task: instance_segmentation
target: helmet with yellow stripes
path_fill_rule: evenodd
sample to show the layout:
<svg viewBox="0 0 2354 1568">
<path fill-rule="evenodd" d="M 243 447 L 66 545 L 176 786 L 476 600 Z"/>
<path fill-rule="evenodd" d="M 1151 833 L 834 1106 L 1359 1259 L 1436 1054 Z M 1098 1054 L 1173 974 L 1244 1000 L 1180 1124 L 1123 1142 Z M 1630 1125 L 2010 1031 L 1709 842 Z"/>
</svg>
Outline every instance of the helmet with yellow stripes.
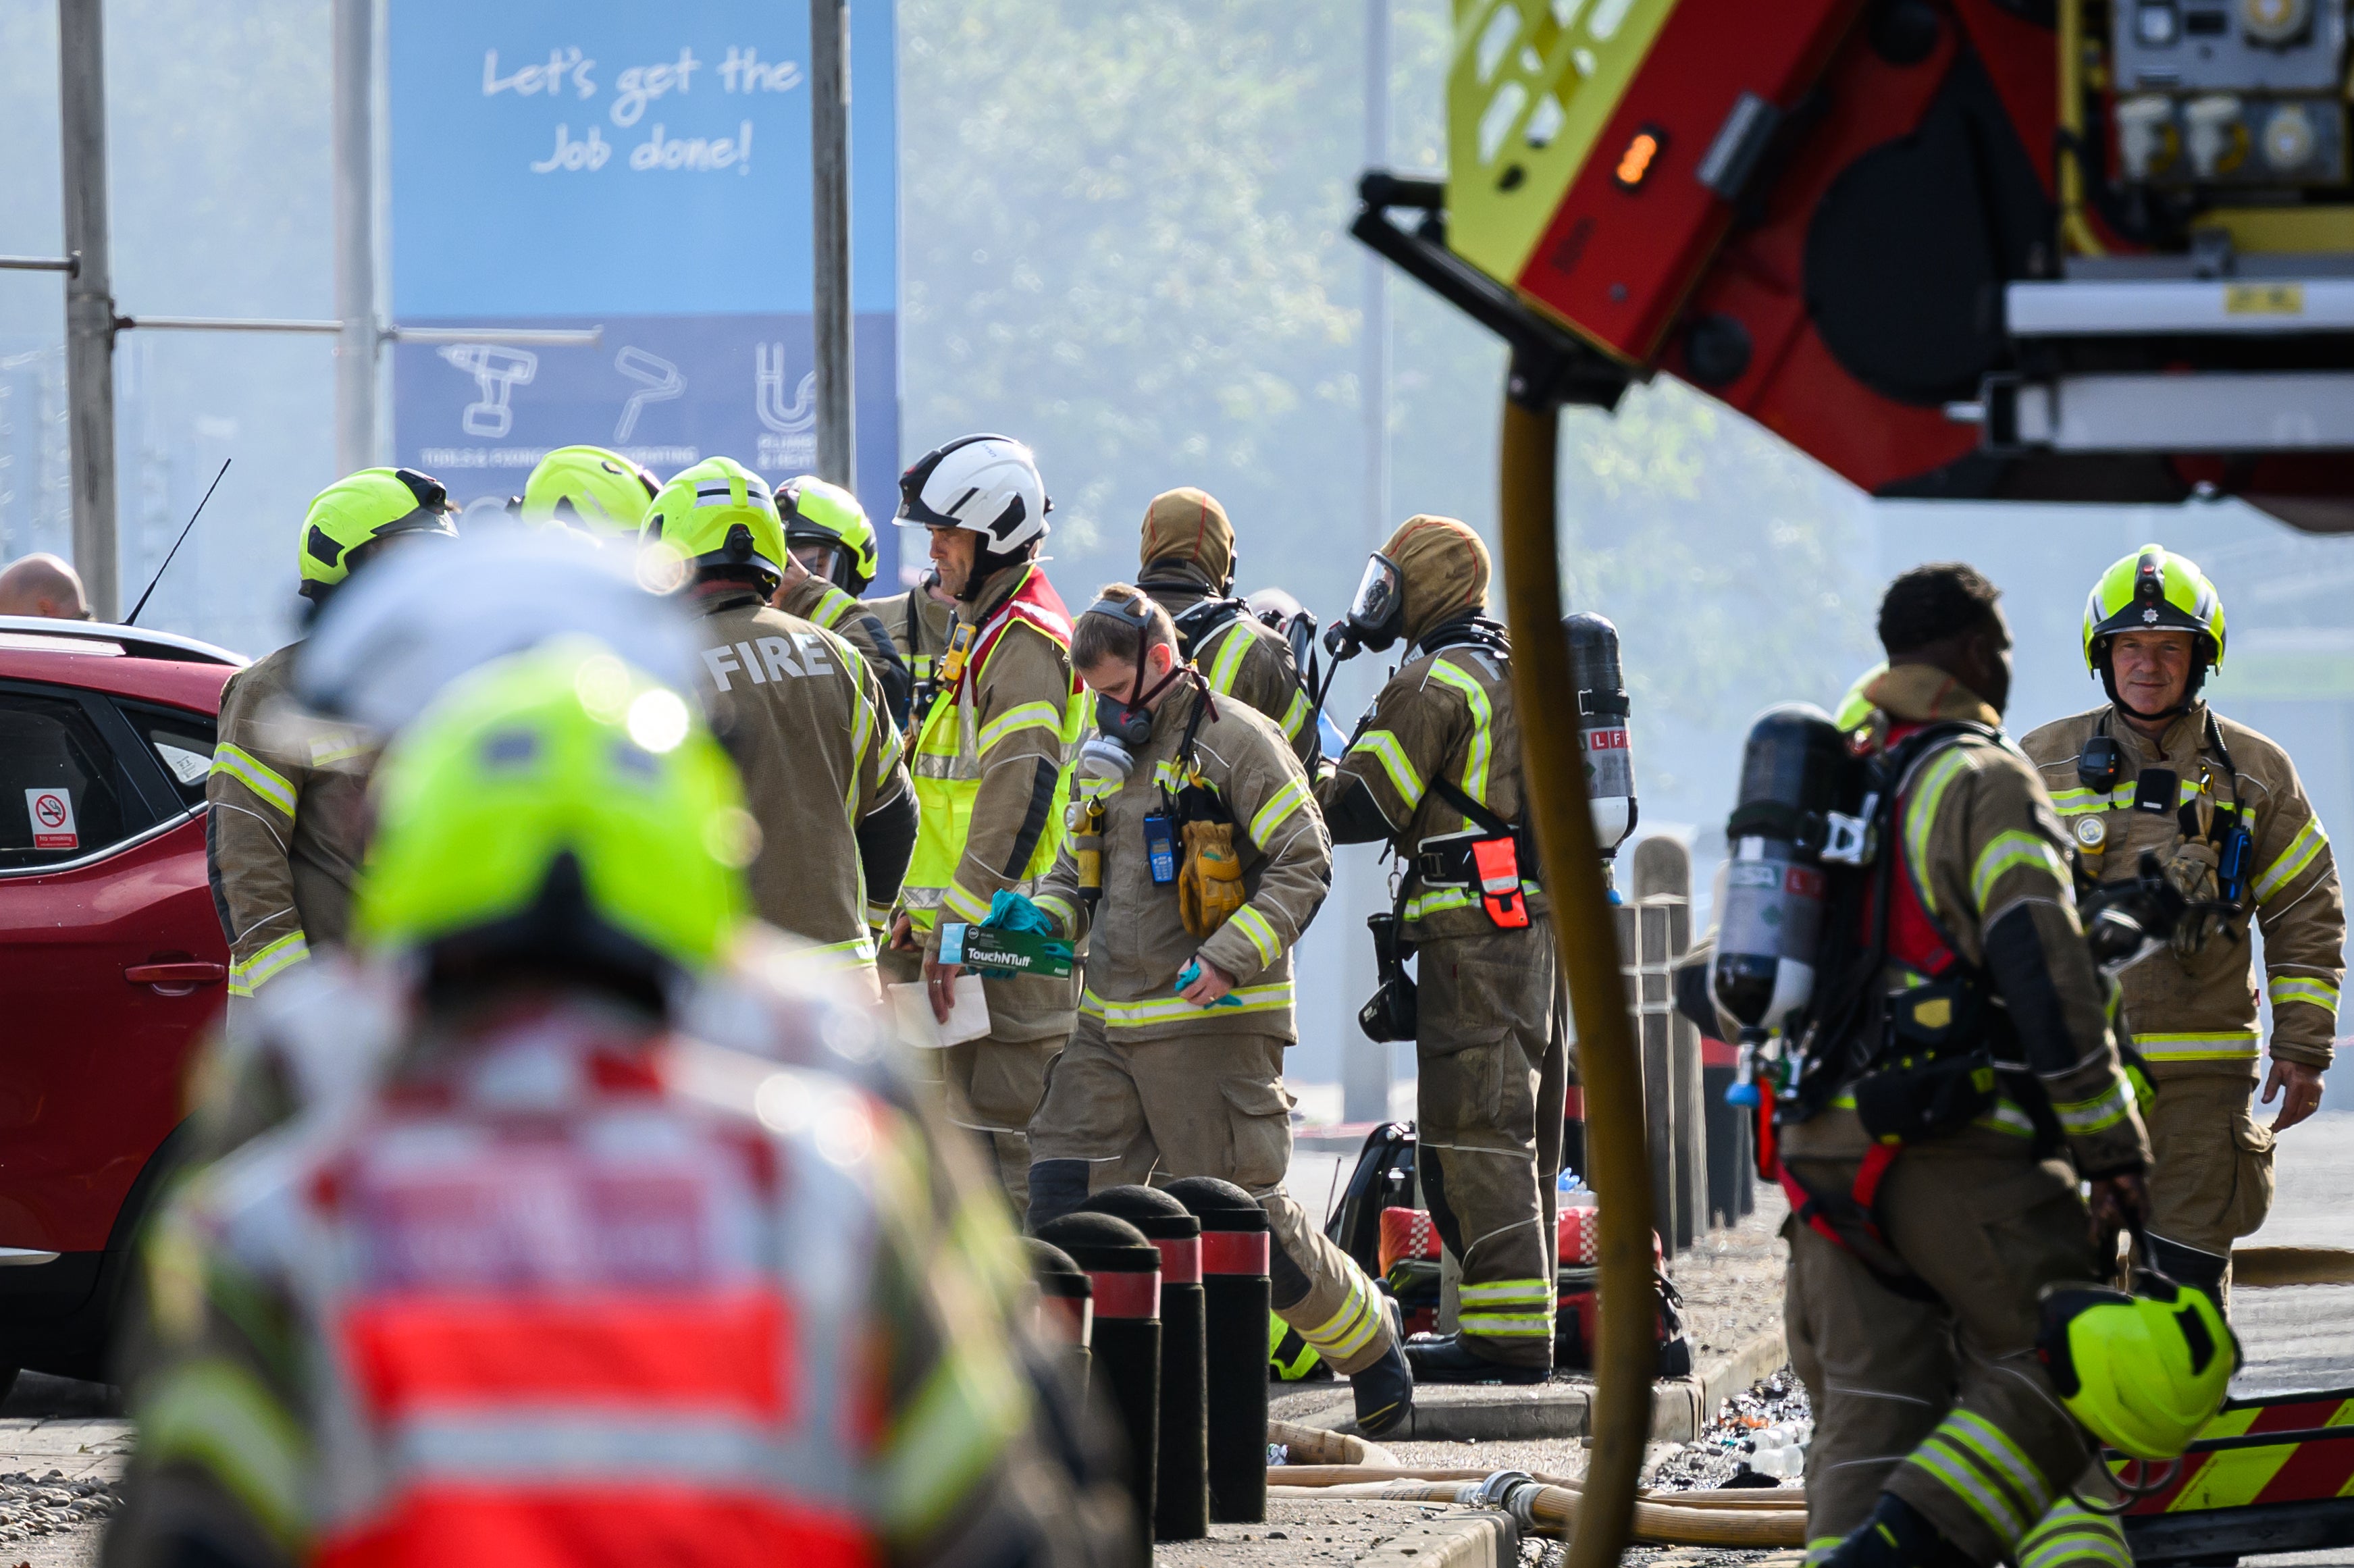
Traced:
<svg viewBox="0 0 2354 1568">
<path fill-rule="evenodd" d="M 520 515 L 528 524 L 573 525 L 595 536 L 636 535 L 661 486 L 650 471 L 619 453 L 595 446 L 577 445 L 552 450 L 533 468 L 521 498 Z"/>
<path fill-rule="evenodd" d="M 2036 1348 L 2063 1404 L 2079 1424 L 2109 1446 L 2138 1459 L 2159 1460 L 2179 1457 L 2220 1407 L 2240 1362 L 2240 1346 L 2212 1299 L 2203 1292 L 2147 1270 L 2137 1274 L 2136 1294 L 2089 1287 L 2052 1286 L 2043 1292 Z"/>
<path fill-rule="evenodd" d="M 656 997 L 670 978 L 707 969 L 745 920 L 748 902 L 742 871 L 758 844 L 731 764 L 685 698 L 631 669 L 600 642 L 571 636 L 483 666 L 450 686 L 389 748 L 372 782 L 378 824 L 354 894 L 354 939 L 361 948 L 417 954 L 435 979 L 534 968 Z"/>
<path fill-rule="evenodd" d="M 874 579 L 879 565 L 875 530 L 860 503 L 850 491 L 814 476 L 803 475 L 787 482 L 777 494 L 789 547 L 807 545 L 823 551 L 824 567 L 804 559 L 817 574 L 854 596 L 862 593 Z"/>
<path fill-rule="evenodd" d="M 2114 563 L 2097 580 L 2088 599 L 2082 627 L 2082 652 L 2089 671 L 2100 675 L 2113 703 L 2118 702 L 2110 654 L 2111 639 L 2133 631 L 2185 631 L 2194 636 L 2194 662 L 2181 703 L 2186 706 L 2195 698 L 2209 670 L 2221 668 L 2225 650 L 2225 620 L 2219 592 L 2195 562 L 2151 543 Z"/>
<path fill-rule="evenodd" d="M 447 492 L 439 481 L 411 469 L 369 468 L 348 474 L 314 496 L 307 511 L 297 550 L 302 596 L 318 605 L 348 577 L 357 559 L 378 542 L 396 535 L 421 534 L 455 538 Z"/>
<path fill-rule="evenodd" d="M 661 489 L 646 519 L 642 538 L 649 544 L 659 543 L 684 558 L 690 569 L 700 572 L 737 572 L 764 578 L 769 589 L 783 577 L 787 548 L 782 524 L 771 489 L 758 473 L 732 459 L 714 456 L 677 473 Z"/>
</svg>

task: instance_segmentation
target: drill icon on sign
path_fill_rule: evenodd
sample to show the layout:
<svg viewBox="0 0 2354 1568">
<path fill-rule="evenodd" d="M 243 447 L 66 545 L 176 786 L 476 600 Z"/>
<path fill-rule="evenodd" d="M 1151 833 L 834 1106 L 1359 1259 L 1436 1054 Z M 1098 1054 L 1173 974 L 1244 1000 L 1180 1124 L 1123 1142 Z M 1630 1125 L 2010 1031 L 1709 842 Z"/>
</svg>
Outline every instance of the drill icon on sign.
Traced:
<svg viewBox="0 0 2354 1568">
<path fill-rule="evenodd" d="M 538 358 L 536 353 L 493 344 L 453 344 L 439 348 L 439 355 L 454 367 L 474 378 L 480 397 L 463 410 L 461 426 L 468 435 L 485 438 L 503 438 L 510 432 L 514 418 L 510 401 L 513 387 L 530 384 L 535 376 Z"/>
</svg>

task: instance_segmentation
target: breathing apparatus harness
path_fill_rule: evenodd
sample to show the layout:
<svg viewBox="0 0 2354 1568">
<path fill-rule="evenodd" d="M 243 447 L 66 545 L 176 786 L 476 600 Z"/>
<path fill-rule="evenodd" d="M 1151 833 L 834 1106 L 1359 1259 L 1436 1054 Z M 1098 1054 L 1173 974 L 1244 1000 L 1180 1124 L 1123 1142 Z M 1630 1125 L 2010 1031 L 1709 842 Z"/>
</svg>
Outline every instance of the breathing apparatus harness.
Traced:
<svg viewBox="0 0 2354 1568">
<path fill-rule="evenodd" d="M 1405 874 L 1394 876 L 1392 909 L 1367 917 L 1375 948 L 1378 981 L 1375 992 L 1359 1012 L 1360 1028 L 1375 1043 L 1414 1038 L 1418 1019 L 1417 986 L 1403 967 L 1415 948 L 1402 934 L 1410 890 L 1477 890 L 1482 911 L 1497 930 L 1526 929 L 1532 923 L 1523 884 L 1537 877 L 1539 862 L 1531 829 L 1499 815 L 1447 778 L 1451 760 L 1435 772 L 1430 791 L 1473 825 L 1464 831 L 1428 835 L 1409 847 L 1394 838 L 1390 846 Z M 1407 650 L 1407 658 L 1426 657 L 1458 647 L 1471 647 L 1508 663 L 1511 653 L 1507 629 L 1492 619 L 1470 614 L 1435 628 Z M 1346 637 L 1356 617 L 1352 609 L 1351 620 L 1336 624 L 1325 641 L 1339 660 L 1352 656 L 1359 645 L 1383 649 L 1393 640 L 1375 641 Z"/>
<path fill-rule="evenodd" d="M 2187 958 L 2215 933 L 2237 942 L 2254 849 L 2236 767 L 2211 708 L 2203 715 L 2206 744 L 2221 765 L 2230 800 L 2219 803 L 2212 787 L 2215 778 L 2201 759 L 2200 786 L 2192 800 L 2179 800 L 2180 779 L 2171 767 L 2141 768 L 2136 778 L 2132 810 L 2174 817 L 2187 850 L 2200 846 L 2192 860 L 2201 864 L 2212 857 L 2213 897 L 2204 896 L 2203 874 L 2179 874 L 2174 879 L 2185 904 L 2173 926 L 2178 951 Z M 2109 733 L 2109 715 L 2104 713 L 2076 761 L 2079 784 L 2100 796 L 2112 796 L 2123 779 L 2124 759 L 2120 743 Z M 2104 885 L 2099 876 L 2110 840 L 2106 810 L 2081 813 L 2071 824 L 2077 853 L 2078 893 L 2088 896 Z M 2140 875 L 2149 877 L 2154 856 L 2145 853 Z M 2113 705 L 2120 713 L 2140 716 L 2120 702 Z"/>
<path fill-rule="evenodd" d="M 1147 815 L 1143 824 L 1148 869 L 1154 886 L 1176 886 L 1186 928 L 1204 939 L 1245 903 L 1240 862 L 1233 844 L 1233 816 L 1194 761 L 1194 747 L 1202 725 L 1216 715 L 1215 696 L 1198 670 L 1183 659 L 1148 689 L 1146 683 L 1153 600 L 1104 598 L 1082 613 L 1108 615 L 1137 629 L 1138 649 L 1129 698 L 1097 694 L 1097 734 L 1082 747 L 1069 825 L 1081 897 L 1092 909 L 1101 897 L 1104 800 L 1125 786 L 1136 765 L 1136 752 L 1150 740 L 1154 719 L 1153 700 L 1176 683 L 1190 682 L 1196 696 L 1178 747 L 1182 779 L 1173 786 L 1172 773 L 1155 779 L 1162 808 Z"/>
<path fill-rule="evenodd" d="M 1920 868 L 1902 866 L 1901 821 L 1906 787 L 1930 757 L 1954 744 L 2003 744 L 1998 729 L 1954 719 L 1923 725 L 1877 756 L 1863 759 L 1866 832 L 1859 856 L 1829 866 L 1831 891 L 1823 933 L 1827 950 L 1848 955 L 1832 964 L 1798 1030 L 1796 1081 L 1784 1086 L 1776 1121 L 1803 1121 L 1820 1112 L 1844 1089 L 1872 1142 L 1847 1192 L 1814 1190 L 1777 1159 L 1774 1170 L 1800 1223 L 1845 1249 L 1888 1289 L 1913 1299 L 1935 1299 L 1935 1293 L 1903 1263 L 1880 1229 L 1876 1201 L 1886 1176 L 1906 1143 L 1958 1130 L 1994 1107 L 2000 1090 L 2008 1090 L 2034 1121 L 2039 1151 L 2060 1148 L 2062 1131 L 2038 1081 L 2018 1062 L 2009 1015 L 1982 970 L 1963 959 L 1922 899 L 1914 880 Z M 1893 994 L 1882 989 L 1881 972 L 1891 959 L 1925 977 L 1925 983 Z M 1867 938 L 1858 946 L 1849 939 L 1861 929 Z"/>
</svg>

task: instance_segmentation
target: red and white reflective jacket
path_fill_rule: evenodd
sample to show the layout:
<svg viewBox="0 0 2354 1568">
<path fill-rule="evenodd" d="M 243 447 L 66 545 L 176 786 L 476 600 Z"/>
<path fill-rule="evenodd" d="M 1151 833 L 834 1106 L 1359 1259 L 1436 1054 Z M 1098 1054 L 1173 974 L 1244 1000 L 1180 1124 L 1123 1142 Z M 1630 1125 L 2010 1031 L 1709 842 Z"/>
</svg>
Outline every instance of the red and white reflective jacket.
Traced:
<svg viewBox="0 0 2354 1568">
<path fill-rule="evenodd" d="M 850 1564 L 1001 1554 L 1088 1562 L 1071 1528 L 1022 1512 L 1040 1497 L 997 1482 L 1027 1452 L 1033 1392 L 966 1238 L 942 1234 L 918 1125 L 854 1078 L 633 1029 L 627 1016 L 576 1002 L 550 1007 L 465 1039 L 413 1042 L 380 1091 L 269 1132 L 202 1174 L 164 1216 L 151 1248 L 151 1312 L 132 1397 L 143 1431 L 117 1561 L 158 1557 L 221 1509 L 175 1506 L 193 1490 L 227 1502 L 275 1556 L 347 1568 L 467 1564 Z"/>
</svg>

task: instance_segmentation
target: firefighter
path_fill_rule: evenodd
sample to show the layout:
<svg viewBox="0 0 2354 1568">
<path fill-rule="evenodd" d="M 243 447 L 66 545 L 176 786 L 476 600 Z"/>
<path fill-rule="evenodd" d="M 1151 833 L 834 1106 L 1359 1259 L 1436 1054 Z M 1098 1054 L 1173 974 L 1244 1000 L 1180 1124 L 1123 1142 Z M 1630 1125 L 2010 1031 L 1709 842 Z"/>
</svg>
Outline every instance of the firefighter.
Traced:
<svg viewBox="0 0 2354 1568">
<path fill-rule="evenodd" d="M 685 588 L 703 618 L 702 692 L 716 727 L 741 771 L 763 846 L 748 874 L 761 918 L 809 940 L 873 982 L 875 938 L 897 892 L 916 838 L 916 801 L 901 759 L 901 743 L 874 673 L 838 636 L 766 604 L 785 573 L 786 543 L 772 495 L 759 476 L 728 458 L 710 458 L 679 473 L 663 487 L 647 518 L 644 538 L 676 554 L 687 568 Z"/>
<path fill-rule="evenodd" d="M 596 446 L 576 445 L 551 450 L 533 469 L 523 494 L 509 504 L 525 524 L 566 528 L 599 541 L 634 542 L 662 485 L 649 470 L 619 453 Z"/>
<path fill-rule="evenodd" d="M 2084 875 L 2094 883 L 2137 876 L 2142 853 L 2153 853 L 2178 890 L 2202 908 L 2178 928 L 2169 948 L 2122 971 L 2124 1022 L 2158 1091 L 2151 1112 L 2150 1236 L 2166 1271 L 2224 1300 L 2232 1241 L 2262 1225 L 2274 1196 L 2273 1140 L 2317 1109 L 2332 1052 L 2343 968 L 2344 900 L 2328 841 L 2286 753 L 2268 737 L 2216 714 L 2199 693 L 2224 655 L 2225 619 L 2219 594 L 2193 562 L 2151 544 L 2114 564 L 2094 587 L 2083 624 L 2082 654 L 2109 696 L 2107 704 L 2036 729 L 2022 742 L 2069 827 Z M 2283 1103 L 2269 1129 L 2251 1114 L 2258 1065 L 2258 1002 L 2251 920 L 2262 932 L 2265 994 L 2272 1006 L 2271 1066 L 2260 1098 Z"/>
<path fill-rule="evenodd" d="M 958 969 L 938 962 L 939 921 L 985 922 L 999 890 L 1034 893 L 1062 845 L 1070 775 L 1086 715 L 1085 689 L 1071 670 L 1069 616 L 1036 559 L 1051 505 L 1030 450 L 1004 436 L 974 434 L 931 450 L 902 475 L 899 522 L 926 530 L 941 588 L 956 599 L 956 622 L 935 673 L 936 692 L 918 722 L 911 763 L 920 810 L 919 833 L 892 932 L 892 947 L 920 953 L 935 1017 L 948 1020 Z M 991 1033 L 941 1052 L 950 1117 L 989 1143 L 1014 1211 L 1028 1208 L 1029 1123 L 1043 1094 L 1047 1064 L 1074 1026 L 1076 980 L 1030 976 L 983 980 Z"/>
<path fill-rule="evenodd" d="M 354 1065 L 348 1038 L 326 1045 L 349 1081 L 182 1189 L 144 1246 L 143 1310 L 125 1358 L 142 1443 L 105 1552 L 117 1565 L 391 1561 L 1119 1562 L 1120 1511 L 1069 1464 L 1047 1364 L 1009 1326 L 995 1277 L 1020 1277 L 1012 1234 L 943 1226 L 927 1201 L 918 1128 L 862 1079 L 879 1045 L 861 1011 L 771 987 L 794 1057 L 754 1054 L 692 1034 L 682 1018 L 744 934 L 750 831 L 727 761 L 683 698 L 577 641 L 512 657 L 467 676 L 393 745 L 375 784 L 378 829 L 355 898 L 355 948 L 406 1000 L 377 1057 Z"/>
<path fill-rule="evenodd" d="M 1238 555 L 1232 524 L 1219 501 L 1196 488 L 1183 487 L 1154 497 L 1143 521 L 1140 550 L 1142 570 L 1137 583 L 1173 619 L 1182 656 L 1202 673 L 1214 694 L 1232 696 L 1274 721 L 1304 767 L 1314 768 L 1320 752 L 1311 702 L 1288 641 L 1232 593 Z"/>
<path fill-rule="evenodd" d="M 1352 641 L 1379 652 L 1403 640 L 1405 655 L 1318 791 L 1335 843 L 1384 842 L 1405 862 L 1396 911 L 1401 935 L 1418 950 L 1417 1170 L 1435 1226 L 1461 1269 L 1458 1333 L 1415 1337 L 1405 1347 L 1416 1382 L 1539 1382 L 1549 1376 L 1553 1341 L 1556 1244 L 1553 1207 L 1564 1120 L 1564 1044 L 1555 1020 L 1554 952 L 1532 838 L 1522 819 L 1522 755 L 1504 628 L 1483 616 L 1490 577 L 1488 549 L 1472 530 L 1455 519 L 1418 515 L 1405 522 L 1373 558 L 1344 624 Z"/>
<path fill-rule="evenodd" d="M 301 643 L 299 640 L 232 675 L 223 691 L 215 755 L 206 788 L 208 882 L 231 955 L 228 991 L 234 1010 L 274 977 L 308 957 L 313 947 L 339 944 L 345 937 L 350 892 L 362 846 L 361 808 L 374 750 L 355 730 L 302 720 L 289 695 Z M 313 616 L 351 576 L 386 551 L 417 538 L 456 536 L 447 494 L 440 482 L 410 469 L 373 468 L 347 476 L 313 497 L 296 544 L 302 595 Z"/>
<path fill-rule="evenodd" d="M 1890 668 L 1868 684 L 1881 862 L 1832 903 L 1802 1069 L 1779 1097 L 1779 1160 L 1793 1207 L 1785 1317 L 1793 1361 L 1812 1399 L 1817 1430 L 1808 1466 L 1809 1555 L 1841 1566 L 2128 1560 L 2112 1520 L 2062 1504 L 2094 1457 L 2036 1352 L 2039 1295 L 2045 1287 L 2104 1277 L 2078 1178 L 2091 1182 L 2093 1213 L 2110 1240 L 2143 1213 L 2148 1143 L 2108 1027 L 2105 994 L 2074 911 L 2063 831 L 2033 769 L 1999 729 L 2010 683 L 2009 638 L 1991 584 L 1967 565 L 1915 567 L 1892 583 L 1878 615 Z"/>
<path fill-rule="evenodd" d="M 955 621 L 955 598 L 941 588 L 937 568 L 928 566 L 920 578 L 903 593 L 864 601 L 877 616 L 908 668 L 911 680 L 910 726 L 927 713 L 937 686 L 938 658 L 944 652 Z"/>
<path fill-rule="evenodd" d="M 883 688 L 895 729 L 905 731 L 909 716 L 912 680 L 905 659 L 876 611 L 857 598 L 872 582 L 878 562 L 875 531 L 863 507 L 849 491 L 806 474 L 790 482 L 776 493 L 790 558 L 784 563 L 787 577 L 774 602 L 778 608 L 836 633 L 853 645 L 868 664 Z"/>
<path fill-rule="evenodd" d="M 1078 1021 L 1032 1128 L 1029 1227 L 1034 1233 L 1107 1185 L 1214 1176 L 1244 1187 L 1269 1215 L 1275 1311 L 1353 1383 L 1359 1429 L 1374 1436 L 1399 1427 L 1411 1411 L 1411 1379 L 1377 1287 L 1284 1189 L 1292 1141 L 1281 1069 L 1286 1047 L 1297 1039 L 1291 950 L 1330 889 L 1331 850 L 1308 779 L 1280 730 L 1246 705 L 1214 693 L 1200 670 L 1182 659 L 1170 614 L 1134 586 L 1112 584 L 1076 623 L 1072 659 L 1097 699 L 1097 738 L 1088 741 L 1076 785 L 1078 821 L 1035 903 L 1074 941 L 1093 935 Z"/>
</svg>

